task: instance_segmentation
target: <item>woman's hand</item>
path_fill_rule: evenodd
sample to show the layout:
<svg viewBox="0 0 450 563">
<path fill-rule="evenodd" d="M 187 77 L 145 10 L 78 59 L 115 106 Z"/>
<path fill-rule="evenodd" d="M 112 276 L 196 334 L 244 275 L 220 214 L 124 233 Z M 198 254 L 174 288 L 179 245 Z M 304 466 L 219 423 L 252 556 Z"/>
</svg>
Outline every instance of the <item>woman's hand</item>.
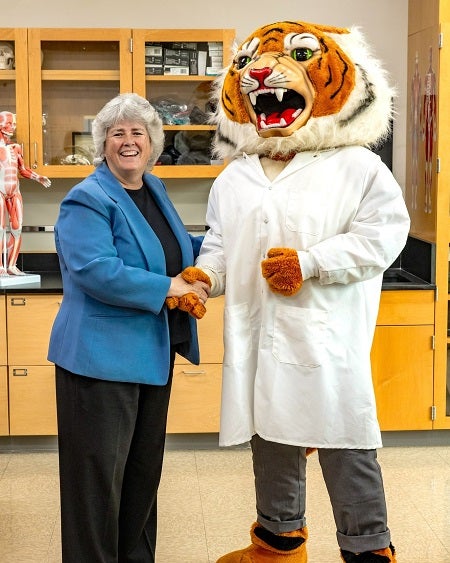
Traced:
<svg viewBox="0 0 450 563">
<path fill-rule="evenodd" d="M 177 307 L 198 319 L 202 318 L 206 311 L 205 304 L 209 296 L 211 283 L 209 277 L 200 269 L 193 267 L 188 267 L 180 274 L 171 279 L 171 284 L 167 296 L 166 303 L 170 310 Z"/>
</svg>

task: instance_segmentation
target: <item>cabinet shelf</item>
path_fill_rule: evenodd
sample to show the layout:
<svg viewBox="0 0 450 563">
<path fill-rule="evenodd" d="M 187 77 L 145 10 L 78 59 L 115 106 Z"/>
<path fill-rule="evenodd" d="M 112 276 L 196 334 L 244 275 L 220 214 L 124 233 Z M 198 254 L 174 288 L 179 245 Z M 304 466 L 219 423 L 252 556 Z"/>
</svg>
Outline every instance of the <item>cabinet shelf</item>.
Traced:
<svg viewBox="0 0 450 563">
<path fill-rule="evenodd" d="M 166 165 L 162 166 L 155 166 L 153 171 L 159 178 L 183 178 L 187 177 L 204 178 L 214 178 L 224 169 L 224 165 Z"/>
<path fill-rule="evenodd" d="M 218 76 L 214 75 L 189 75 L 185 76 L 169 75 L 146 75 L 146 81 L 151 82 L 212 82 Z"/>
<path fill-rule="evenodd" d="M 16 78 L 16 71 L 14 70 L 0 70 L 0 80 L 15 80 Z"/>
<path fill-rule="evenodd" d="M 163 179 L 170 178 L 183 178 L 187 177 L 204 178 L 214 178 L 224 169 L 224 165 L 163 165 L 159 166 L 155 166 L 152 172 L 159 177 Z M 78 165 L 51 165 L 50 168 L 53 176 L 60 178 L 83 178 L 94 171 L 94 166 Z M 47 167 L 43 166 L 41 170 L 45 173 Z"/>
<path fill-rule="evenodd" d="M 120 78 L 120 70 L 41 70 L 41 76 L 42 80 L 79 81 L 86 81 L 90 80 L 95 81 L 118 81 Z"/>
</svg>

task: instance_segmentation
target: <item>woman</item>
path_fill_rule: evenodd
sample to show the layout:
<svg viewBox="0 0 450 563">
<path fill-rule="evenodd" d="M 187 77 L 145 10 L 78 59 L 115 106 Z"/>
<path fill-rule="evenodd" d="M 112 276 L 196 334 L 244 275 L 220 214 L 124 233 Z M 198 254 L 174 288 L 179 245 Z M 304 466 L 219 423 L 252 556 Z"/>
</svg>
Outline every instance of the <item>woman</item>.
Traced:
<svg viewBox="0 0 450 563">
<path fill-rule="evenodd" d="M 63 563 L 95 562 L 153 562 L 155 558 L 157 493 L 162 468 L 167 412 L 175 353 L 180 353 L 194 363 L 200 362 L 195 320 L 179 308 L 168 311 L 165 300 L 193 293 L 202 305 L 208 297 L 209 287 L 204 281 L 186 282 L 180 274 L 184 268 L 192 266 L 202 240 L 188 235 L 160 179 L 144 171 L 156 162 L 163 149 L 164 137 L 161 120 L 152 106 L 137 94 L 122 94 L 108 102 L 98 114 L 93 124 L 96 170 L 67 194 L 62 203 L 55 229 L 56 246 L 62 271 L 64 298 L 52 330 L 48 358 L 56 367 Z"/>
</svg>

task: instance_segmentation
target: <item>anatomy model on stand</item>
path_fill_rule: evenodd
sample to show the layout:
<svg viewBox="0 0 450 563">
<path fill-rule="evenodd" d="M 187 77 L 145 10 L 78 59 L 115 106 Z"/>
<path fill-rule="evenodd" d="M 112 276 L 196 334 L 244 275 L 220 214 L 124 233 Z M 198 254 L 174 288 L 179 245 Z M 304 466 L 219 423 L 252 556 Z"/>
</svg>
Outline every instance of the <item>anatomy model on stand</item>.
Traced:
<svg viewBox="0 0 450 563">
<path fill-rule="evenodd" d="M 22 177 L 37 181 L 45 187 L 50 187 L 51 182 L 47 177 L 37 174 L 25 166 L 21 146 L 10 141 L 16 128 L 15 114 L 4 110 L 0 115 L 0 240 L 1 244 L 0 265 L 0 278 L 12 275 L 25 275 L 16 265 L 22 240 L 23 202 L 19 186 L 19 173 Z M 8 240 L 6 230 L 8 216 L 9 218 L 10 234 Z"/>
</svg>

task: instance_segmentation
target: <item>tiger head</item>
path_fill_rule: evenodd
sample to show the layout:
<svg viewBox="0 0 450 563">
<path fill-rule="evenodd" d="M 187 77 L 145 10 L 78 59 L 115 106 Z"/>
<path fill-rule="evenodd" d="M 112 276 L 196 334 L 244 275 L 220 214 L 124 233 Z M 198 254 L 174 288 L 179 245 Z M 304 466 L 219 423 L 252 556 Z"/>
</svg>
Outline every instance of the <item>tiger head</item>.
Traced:
<svg viewBox="0 0 450 563">
<path fill-rule="evenodd" d="M 220 158 L 231 158 L 245 152 L 269 156 L 282 155 L 308 150 L 318 150 L 353 144 L 369 146 L 381 141 L 389 133 L 394 91 L 388 84 L 385 71 L 371 54 L 361 33 L 356 28 L 346 29 L 300 22 L 285 21 L 264 26 L 258 29 L 236 49 L 232 62 L 216 79 L 213 90 L 213 99 L 216 109 L 211 121 L 217 126 L 214 143 L 214 151 Z"/>
</svg>

